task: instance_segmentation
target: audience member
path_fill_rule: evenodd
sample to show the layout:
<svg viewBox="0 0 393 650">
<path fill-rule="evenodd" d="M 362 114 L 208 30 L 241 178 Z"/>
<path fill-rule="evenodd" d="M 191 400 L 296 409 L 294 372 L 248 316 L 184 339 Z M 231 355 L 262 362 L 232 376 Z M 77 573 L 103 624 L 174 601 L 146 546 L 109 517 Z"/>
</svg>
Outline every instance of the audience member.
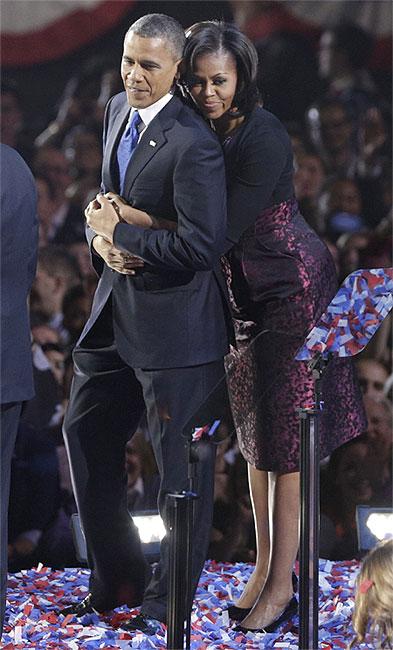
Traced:
<svg viewBox="0 0 393 650">
<path fill-rule="evenodd" d="M 339 99 L 348 107 L 352 119 L 358 120 L 367 108 L 375 104 L 378 99 L 378 93 L 377 88 L 366 66 L 369 62 L 374 43 L 371 34 L 357 25 L 347 22 L 343 22 L 335 26 L 328 27 L 321 35 L 319 46 L 319 69 L 320 77 L 327 82 L 326 96 L 333 99 Z"/>
<path fill-rule="evenodd" d="M 323 235 L 325 231 L 325 225 L 322 220 L 318 210 L 318 202 L 326 180 L 326 173 L 324 163 L 320 155 L 311 149 L 305 149 L 295 156 L 295 165 L 294 182 L 295 194 L 299 204 L 300 212 L 317 233 Z"/>
<path fill-rule="evenodd" d="M 68 289 L 80 283 L 79 271 L 75 258 L 63 247 L 51 244 L 39 250 L 36 279 L 33 285 L 31 304 L 32 311 L 38 311 L 44 315 L 47 319 L 47 324 L 58 332 L 62 343 L 67 343 L 69 336 L 63 325 L 63 318 L 62 307 L 64 297 Z"/>
<path fill-rule="evenodd" d="M 91 298 L 92 300 L 98 281 L 98 277 L 92 265 L 90 251 L 89 247 L 86 240 L 82 241 L 77 241 L 67 246 L 68 251 L 71 253 L 76 260 L 78 265 L 80 275 L 82 280 L 82 284 Z"/>
<path fill-rule="evenodd" d="M 372 549 L 364 559 L 356 583 L 356 590 L 355 603 L 352 621 L 355 634 L 349 648 L 357 644 L 370 641 L 369 647 L 380 648 L 393 648 L 393 540 L 389 539 L 381 542 Z"/>
<path fill-rule="evenodd" d="M 61 149 L 51 145 L 46 145 L 37 149 L 34 157 L 33 164 L 34 171 L 36 175 L 42 175 L 48 178 L 53 185 L 56 194 L 55 196 L 57 208 L 61 207 L 64 200 L 65 193 L 72 180 L 69 163 Z"/>
<path fill-rule="evenodd" d="M 35 146 L 39 148 L 48 145 L 61 148 L 66 137 L 74 127 L 83 126 L 90 128 L 97 129 L 101 132 L 105 107 L 110 97 L 122 91 L 123 87 L 117 68 L 113 68 L 111 62 L 97 54 L 85 62 L 81 69 L 70 78 L 59 101 L 56 117 L 36 139 Z"/>
<path fill-rule="evenodd" d="M 67 198 L 74 204 L 78 206 L 84 206 L 96 195 L 100 188 L 100 181 L 102 161 L 102 136 L 101 129 L 90 127 L 83 125 L 77 125 L 72 128 L 65 138 L 63 145 L 63 150 L 70 164 L 73 180 L 66 191 Z"/>
<path fill-rule="evenodd" d="M 33 139 L 27 128 L 20 92 L 15 81 L 2 77 L 0 92 L 0 112 L 1 116 L 0 133 L 0 142 L 14 148 L 24 159 L 29 165 L 33 152 Z"/>
<path fill-rule="evenodd" d="M 376 400 L 367 396 L 364 399 L 368 424 L 367 425 L 366 438 L 370 447 L 375 455 L 378 459 L 379 468 L 380 490 L 381 495 L 385 500 L 385 505 L 391 504 L 392 488 L 392 446 L 393 442 L 392 405 L 388 399 L 383 397 Z"/>
<path fill-rule="evenodd" d="M 363 231 L 353 232 L 343 232 L 336 241 L 340 260 L 340 272 L 339 277 L 343 279 L 354 270 L 367 268 L 390 267 L 392 258 L 392 237 L 376 231 L 370 232 Z"/>
<path fill-rule="evenodd" d="M 326 467 L 322 469 L 321 480 L 321 519 L 320 556 L 335 560 L 344 560 L 358 557 L 359 553 L 356 526 L 356 506 L 362 504 L 384 505 L 377 500 L 381 491 L 380 480 L 382 465 L 378 457 L 369 444 L 365 435 L 351 440 L 335 450 L 332 454 Z"/>
<path fill-rule="evenodd" d="M 33 168 L 36 176 L 46 178 L 51 183 L 53 188 L 51 214 L 47 218 L 47 241 L 56 244 L 68 245 L 74 242 L 85 240 L 85 221 L 83 215 L 84 205 L 71 202 L 67 195 L 67 189 L 71 186 L 72 180 L 70 163 L 62 150 L 52 145 L 47 145 L 37 150 L 33 162 Z"/>
<path fill-rule="evenodd" d="M 52 343 L 56 344 L 60 342 L 60 336 L 58 332 L 47 324 L 47 320 L 45 316 L 37 311 L 34 311 L 31 315 L 31 330 L 33 342 L 37 343 L 39 346 L 43 345 L 47 343 Z"/>
<path fill-rule="evenodd" d="M 9 569 L 13 572 L 36 565 L 39 561 L 50 567 L 77 566 L 69 525 L 69 521 L 62 509 L 58 460 L 55 441 L 45 430 L 39 430 L 22 422 L 19 427 L 11 470 L 11 494 L 9 512 L 9 542 L 8 546 L 9 562 Z"/>
<path fill-rule="evenodd" d="M 326 234 L 332 242 L 336 242 L 342 233 L 354 233 L 366 230 L 365 224 L 362 214 L 362 197 L 357 182 L 344 176 L 338 176 L 329 183 L 320 199 L 320 215 L 324 218 Z"/>
<path fill-rule="evenodd" d="M 347 108 L 344 103 L 337 99 L 323 99 L 318 101 L 309 108 L 306 114 L 306 122 L 311 140 L 323 159 L 329 174 L 343 174 L 353 178 L 356 171 L 357 162 L 356 149 L 354 141 L 354 126 Z"/>
<path fill-rule="evenodd" d="M 48 359 L 44 353 L 41 346 L 34 342 L 32 345 L 33 367 L 33 373 L 35 389 L 35 396 L 24 404 L 21 416 L 21 422 L 36 430 L 44 430 L 53 434 L 52 437 L 61 435 L 59 429 L 63 417 L 62 392 L 52 371 L 51 365 Z"/>
<path fill-rule="evenodd" d="M 62 303 L 63 321 L 63 326 L 67 334 L 67 350 L 72 351 L 83 329 L 91 310 L 92 298 L 85 287 L 80 283 L 70 287 L 64 295 Z"/>
<path fill-rule="evenodd" d="M 377 401 L 383 398 L 384 394 L 384 387 L 388 377 L 388 373 L 384 365 L 375 359 L 365 358 L 359 358 L 356 363 L 357 371 L 360 385 L 364 396 Z"/>
<path fill-rule="evenodd" d="M 307 152 L 313 149 L 313 145 L 312 145 L 307 132 L 303 126 L 302 122 L 294 121 L 285 122 L 286 129 L 290 137 L 294 160 L 295 161 Z"/>
<path fill-rule="evenodd" d="M 50 243 L 50 239 L 52 234 L 52 223 L 53 215 L 56 209 L 56 192 L 53 184 L 48 177 L 42 175 L 40 176 L 36 175 L 35 179 L 37 190 L 37 209 L 39 224 L 39 247 L 42 247 Z"/>
</svg>

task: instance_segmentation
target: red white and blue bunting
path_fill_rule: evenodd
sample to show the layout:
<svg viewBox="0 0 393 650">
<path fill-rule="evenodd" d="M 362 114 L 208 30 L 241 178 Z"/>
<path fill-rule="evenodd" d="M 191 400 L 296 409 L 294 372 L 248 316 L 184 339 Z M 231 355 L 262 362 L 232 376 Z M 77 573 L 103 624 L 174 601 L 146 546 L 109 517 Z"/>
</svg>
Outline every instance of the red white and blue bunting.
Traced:
<svg viewBox="0 0 393 650">
<path fill-rule="evenodd" d="M 1 0 L 1 50 L 3 67 L 26 67 L 55 60 L 67 55 L 90 43 L 114 27 L 135 4 L 134 0 Z"/>
</svg>

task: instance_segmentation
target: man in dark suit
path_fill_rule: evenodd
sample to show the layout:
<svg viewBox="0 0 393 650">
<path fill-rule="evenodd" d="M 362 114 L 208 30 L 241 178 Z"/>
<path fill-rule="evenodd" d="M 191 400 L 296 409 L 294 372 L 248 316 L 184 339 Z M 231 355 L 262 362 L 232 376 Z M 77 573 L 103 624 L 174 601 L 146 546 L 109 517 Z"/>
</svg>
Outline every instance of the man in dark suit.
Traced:
<svg viewBox="0 0 393 650">
<path fill-rule="evenodd" d="M 224 246 L 226 228 L 225 177 L 220 143 L 204 122 L 172 92 L 185 39 L 182 27 L 170 17 L 155 13 L 143 17 L 131 26 L 125 37 L 121 72 L 126 91 L 110 99 L 106 111 L 104 128 L 103 191 L 119 193 L 126 202 L 150 215 L 172 221 L 174 230 L 145 229 L 122 221 L 105 196 L 100 196 L 86 208 L 88 235 L 93 251 L 93 263 L 100 277 L 89 319 L 74 352 L 75 376 L 64 427 L 78 506 L 87 542 L 91 575 L 89 596 L 80 604 L 62 611 L 83 614 L 91 608 L 101 611 L 121 604 L 142 605 L 142 615 L 134 625 L 149 633 L 151 618 L 165 622 L 168 573 L 168 540 L 162 541 L 160 561 L 145 591 L 146 566 L 139 540 L 127 510 L 124 464 L 124 448 L 146 407 L 150 435 L 161 479 L 158 509 L 166 522 L 165 496 L 169 492 L 187 490 L 187 455 L 183 427 L 224 374 L 222 358 L 228 351 L 228 327 L 225 292 L 220 284 L 219 258 Z M 200 459 L 192 567 L 192 586 L 195 591 L 206 555 L 212 515 L 215 449 L 208 445 Z M 143 266 L 135 269 L 128 259 L 138 255 Z M 124 166 L 124 148 L 129 138 L 131 149 Z"/>
<path fill-rule="evenodd" d="M 1 344 L 1 382 L 0 386 L 1 408 L 1 475 L 0 493 L 1 497 L 0 546 L 1 565 L 0 592 L 0 636 L 2 631 L 5 607 L 7 572 L 7 546 L 8 534 L 7 527 L 11 462 L 22 404 L 26 400 L 30 399 L 34 394 L 32 361 L 27 299 L 35 275 L 36 267 L 38 239 L 38 227 L 35 183 L 31 171 L 18 153 L 6 145 L 0 144 L 1 181 L 1 284 L 0 288 L 1 304 L 0 338 Z"/>
</svg>

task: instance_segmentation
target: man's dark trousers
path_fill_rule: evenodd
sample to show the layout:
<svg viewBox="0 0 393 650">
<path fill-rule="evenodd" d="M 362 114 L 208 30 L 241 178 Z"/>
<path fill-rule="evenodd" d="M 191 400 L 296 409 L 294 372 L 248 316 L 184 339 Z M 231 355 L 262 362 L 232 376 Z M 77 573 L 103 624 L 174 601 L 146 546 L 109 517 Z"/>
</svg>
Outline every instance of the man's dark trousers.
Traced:
<svg viewBox="0 0 393 650">
<path fill-rule="evenodd" d="M 162 481 L 159 497 L 159 508 L 162 518 L 166 523 L 165 497 L 168 492 L 186 490 L 188 486 L 187 465 L 187 444 L 182 432 L 183 427 L 224 374 L 222 360 L 198 366 L 172 369 L 131 369 L 120 357 L 111 337 L 95 336 L 99 323 L 74 352 L 75 372 L 72 389 L 71 407 L 68 411 L 64 428 L 71 458 L 76 459 L 72 468 L 75 491 L 90 554 L 89 563 L 94 569 L 90 586 L 95 606 L 101 610 L 136 598 L 142 593 L 147 565 L 142 553 L 138 535 L 126 506 L 126 482 L 124 452 L 125 443 L 132 436 L 145 409 L 153 447 Z M 215 446 L 207 445 L 202 448 L 198 465 L 196 510 L 193 535 L 192 585 L 195 590 L 205 560 L 209 541 L 213 505 Z M 142 613 L 165 622 L 168 579 L 168 545 L 165 537 L 161 545 L 160 560 L 143 598 Z M 98 340 L 101 347 L 91 347 Z"/>
</svg>

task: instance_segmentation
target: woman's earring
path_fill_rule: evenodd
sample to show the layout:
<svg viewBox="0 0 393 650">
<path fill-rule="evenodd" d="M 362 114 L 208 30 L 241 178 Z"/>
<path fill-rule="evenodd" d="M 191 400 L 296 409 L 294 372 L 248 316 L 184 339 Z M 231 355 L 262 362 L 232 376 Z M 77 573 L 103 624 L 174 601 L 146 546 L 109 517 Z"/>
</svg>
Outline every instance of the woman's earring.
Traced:
<svg viewBox="0 0 393 650">
<path fill-rule="evenodd" d="M 186 88 L 181 81 L 178 80 L 180 79 L 176 79 L 175 84 L 177 87 L 183 98 L 187 98 L 188 96 L 187 90 Z"/>
</svg>

